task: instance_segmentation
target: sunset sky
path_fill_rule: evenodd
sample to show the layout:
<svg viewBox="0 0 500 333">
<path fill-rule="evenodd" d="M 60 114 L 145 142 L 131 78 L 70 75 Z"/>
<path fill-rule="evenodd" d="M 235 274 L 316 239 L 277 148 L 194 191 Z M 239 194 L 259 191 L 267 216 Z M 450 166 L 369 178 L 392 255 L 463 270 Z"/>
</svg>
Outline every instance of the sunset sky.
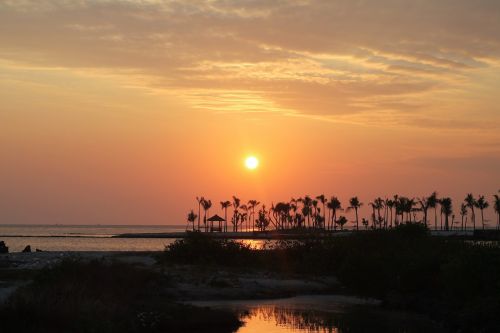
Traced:
<svg viewBox="0 0 500 333">
<path fill-rule="evenodd" d="M 195 197 L 202 195 L 217 203 L 213 212 L 221 212 L 218 202 L 236 196 L 269 203 L 304 195 L 338 195 L 345 207 L 349 197 L 357 194 L 365 205 L 376 196 L 423 196 L 435 190 L 454 199 L 455 215 L 466 192 L 490 196 L 500 190 L 500 0 L 413 0 L 257 1 L 65 0 L 0 0 L 0 223 L 137 224 L 182 224 L 189 209 L 197 207 Z M 256 170 L 245 169 L 244 158 L 254 154 L 261 162 Z"/>
</svg>

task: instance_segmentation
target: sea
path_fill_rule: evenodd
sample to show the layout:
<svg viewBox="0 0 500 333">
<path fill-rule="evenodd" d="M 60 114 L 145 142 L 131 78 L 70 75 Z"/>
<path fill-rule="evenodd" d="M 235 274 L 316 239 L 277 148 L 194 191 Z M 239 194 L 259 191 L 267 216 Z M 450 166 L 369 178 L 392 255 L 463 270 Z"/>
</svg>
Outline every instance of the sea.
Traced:
<svg viewBox="0 0 500 333">
<path fill-rule="evenodd" d="M 4 241 L 9 248 L 9 252 L 20 252 L 29 244 L 34 252 L 37 249 L 44 251 L 161 251 L 169 244 L 173 243 L 176 239 L 148 238 L 113 238 L 113 236 L 128 233 L 161 233 L 185 231 L 185 226 L 175 225 L 143 225 L 139 226 L 123 225 L 0 225 L 0 241 Z"/>
</svg>

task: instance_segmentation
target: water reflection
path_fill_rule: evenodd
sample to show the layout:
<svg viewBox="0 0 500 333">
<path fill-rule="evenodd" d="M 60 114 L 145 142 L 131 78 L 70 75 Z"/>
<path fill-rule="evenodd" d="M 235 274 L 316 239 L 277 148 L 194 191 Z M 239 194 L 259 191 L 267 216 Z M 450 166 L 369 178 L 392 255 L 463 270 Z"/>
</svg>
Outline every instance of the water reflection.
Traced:
<svg viewBox="0 0 500 333">
<path fill-rule="evenodd" d="M 262 332 L 273 333 L 293 332 L 302 333 L 357 333 L 366 332 L 375 333 L 380 332 L 391 333 L 441 332 L 441 328 L 429 319 L 425 317 L 409 313 L 384 310 L 370 306 L 347 306 L 335 312 L 329 312 L 316 309 L 305 309 L 289 308 L 278 306 L 259 306 L 239 311 L 240 317 L 245 324 L 236 333 L 258 333 Z"/>
<path fill-rule="evenodd" d="M 442 332 L 441 328 L 426 317 L 411 313 L 398 311 L 390 311 L 377 306 L 378 302 L 354 297 L 337 295 L 310 295 L 285 299 L 265 300 L 215 301 L 197 302 L 193 305 L 230 309 L 238 313 L 244 325 L 235 332 L 238 333 L 282 333 L 286 332 L 307 333 L 358 333 L 365 332 L 376 333 L 380 332 L 395 333 Z"/>
<path fill-rule="evenodd" d="M 329 333 L 340 332 L 332 320 L 328 318 L 331 314 L 327 316 L 323 313 L 315 311 L 305 311 L 269 306 L 261 307 L 249 309 L 240 313 L 240 318 L 246 324 L 237 331 L 239 333 L 253 333 L 260 332 L 277 333 L 294 331 L 297 332 L 308 332 Z"/>
</svg>

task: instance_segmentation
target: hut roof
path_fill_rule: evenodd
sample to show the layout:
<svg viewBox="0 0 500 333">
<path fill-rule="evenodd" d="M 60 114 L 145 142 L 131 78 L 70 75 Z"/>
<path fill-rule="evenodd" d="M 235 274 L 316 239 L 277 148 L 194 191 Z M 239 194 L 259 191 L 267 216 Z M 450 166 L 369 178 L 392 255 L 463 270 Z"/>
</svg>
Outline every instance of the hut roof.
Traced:
<svg viewBox="0 0 500 333">
<path fill-rule="evenodd" d="M 225 219 L 221 217 L 216 214 L 216 215 L 213 216 L 207 219 L 207 221 L 214 222 L 220 222 L 225 221 Z"/>
</svg>

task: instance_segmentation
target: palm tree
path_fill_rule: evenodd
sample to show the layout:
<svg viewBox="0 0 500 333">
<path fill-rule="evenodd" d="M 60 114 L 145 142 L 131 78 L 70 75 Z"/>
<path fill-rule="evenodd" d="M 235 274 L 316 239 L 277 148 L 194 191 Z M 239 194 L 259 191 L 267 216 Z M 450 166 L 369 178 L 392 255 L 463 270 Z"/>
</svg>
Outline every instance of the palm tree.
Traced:
<svg viewBox="0 0 500 333">
<path fill-rule="evenodd" d="M 349 201 L 350 206 L 347 209 L 347 211 L 354 209 L 355 213 L 356 229 L 357 230 L 359 230 L 359 226 L 358 209 L 364 204 L 359 201 L 358 197 L 352 197 Z"/>
<path fill-rule="evenodd" d="M 260 203 L 259 201 L 255 200 L 249 200 L 248 202 L 248 206 L 251 211 L 251 215 L 252 231 L 254 231 L 255 223 L 255 209 Z"/>
<path fill-rule="evenodd" d="M 460 211 L 461 219 L 461 226 L 462 230 L 466 230 L 467 226 L 467 207 L 465 203 L 463 203 L 462 202 Z M 465 229 L 464 226 L 464 217 L 465 219 Z"/>
<path fill-rule="evenodd" d="M 194 210 L 191 210 L 187 217 L 188 225 L 189 227 L 189 223 L 193 223 L 192 224 L 193 231 L 195 231 L 195 227 L 194 222 L 197 218 L 199 216 L 192 211 Z"/>
<path fill-rule="evenodd" d="M 293 198 L 292 197 L 289 203 L 290 209 L 293 213 L 292 220 L 292 228 L 294 228 L 299 227 L 297 215 L 297 211 L 298 207 L 297 200 Z"/>
<path fill-rule="evenodd" d="M 238 209 L 240 205 L 241 200 L 235 196 L 233 196 L 233 202 L 232 204 L 234 209 L 233 214 L 232 222 L 233 226 L 233 232 L 234 232 L 238 231 L 239 215 Z"/>
<path fill-rule="evenodd" d="M 362 219 L 362 224 L 365 228 L 366 231 L 368 229 L 369 221 L 367 219 L 363 218 Z"/>
<path fill-rule="evenodd" d="M 267 216 L 267 212 L 264 204 L 261 209 L 260 209 L 258 213 L 258 217 L 256 221 L 256 225 L 259 231 L 265 231 L 267 227 L 269 224 L 269 219 Z"/>
<path fill-rule="evenodd" d="M 375 211 L 376 207 L 375 203 L 371 202 L 369 204 L 372 209 L 372 215 L 371 213 L 372 223 L 372 227 L 373 229 L 376 228 L 376 216 Z"/>
<path fill-rule="evenodd" d="M 377 197 L 379 198 L 376 198 L 374 202 L 375 202 L 377 211 L 378 219 L 380 226 L 381 229 L 382 227 L 382 222 L 381 209 L 385 208 L 384 207 L 384 201 L 381 197 Z"/>
<path fill-rule="evenodd" d="M 326 195 L 322 194 L 316 197 L 316 198 L 321 204 L 322 202 L 323 208 L 323 221 L 326 221 L 326 202 L 328 201 L 325 196 Z M 324 224 L 323 227 L 324 229 Z"/>
<path fill-rule="evenodd" d="M 330 229 L 332 225 L 334 229 L 336 229 L 335 220 L 336 222 L 337 214 L 336 216 L 337 210 L 342 210 L 341 203 L 339 199 L 337 197 L 333 196 L 332 196 L 330 200 L 327 204 L 327 207 L 332 210 Z"/>
<path fill-rule="evenodd" d="M 419 202 L 421 210 L 423 213 L 423 220 L 426 227 L 428 225 L 427 220 L 428 208 L 430 207 L 429 202 L 430 204 L 429 197 L 424 197 L 420 199 L 418 199 L 418 204 Z"/>
<path fill-rule="evenodd" d="M 318 219 L 319 208 L 317 207 L 318 205 L 318 201 L 314 199 L 313 201 L 312 199 L 312 204 L 314 212 L 312 218 L 313 216 L 313 227 L 316 228 L 319 226 L 317 225 L 319 220 Z"/>
<path fill-rule="evenodd" d="M 428 204 L 428 208 L 433 208 L 435 213 L 435 230 L 437 230 L 437 202 L 438 204 L 437 192 L 435 191 L 427 198 Z"/>
<path fill-rule="evenodd" d="M 466 205 L 471 211 L 471 219 L 473 223 L 473 230 L 477 229 L 476 228 L 475 213 L 474 208 L 476 205 L 476 200 L 471 193 L 469 193 L 464 200 L 464 201 Z"/>
<path fill-rule="evenodd" d="M 243 228 L 245 223 L 248 219 L 248 210 L 245 204 L 240 207 L 246 212 L 240 213 L 240 222 L 242 226 Z"/>
<path fill-rule="evenodd" d="M 445 217 L 445 230 L 449 230 L 449 218 L 452 213 L 452 202 L 451 198 L 447 197 L 440 199 L 439 204 L 440 202 L 441 207 L 441 211 L 442 213 Z"/>
<path fill-rule="evenodd" d="M 394 227 L 393 226 L 393 209 L 395 206 L 395 201 L 390 199 L 386 201 L 386 207 L 388 207 L 390 215 L 390 228 Z"/>
<path fill-rule="evenodd" d="M 375 198 L 372 203 L 369 204 L 372 206 L 373 214 L 374 215 L 376 209 L 377 213 L 377 218 L 375 219 L 375 216 L 373 216 L 374 220 L 375 223 L 375 220 L 377 224 L 379 224 L 379 227 L 382 228 L 382 223 L 381 212 L 380 212 L 383 207 L 384 209 L 384 201 L 382 198 L 378 197 L 379 198 Z"/>
<path fill-rule="evenodd" d="M 494 198 L 495 199 L 493 205 L 494 209 L 497 214 L 497 229 L 500 228 L 500 197 L 497 193 L 496 195 L 495 193 Z M 500 194 L 500 191 L 499 192 Z"/>
<path fill-rule="evenodd" d="M 242 215 L 243 219 L 241 219 L 241 222 L 242 228 L 245 228 L 245 221 L 246 223 L 248 218 L 248 214 L 249 208 L 247 207 L 248 206 L 244 204 L 240 206 L 240 209 L 243 210 L 244 213 Z M 247 226 L 246 231 L 248 231 L 248 223 Z"/>
<path fill-rule="evenodd" d="M 208 227 L 206 219 L 209 210 L 212 206 L 212 204 L 211 200 L 203 200 L 202 205 L 202 206 L 204 210 L 204 220 L 205 232 L 209 231 L 208 230 Z"/>
<path fill-rule="evenodd" d="M 476 201 L 475 205 L 479 210 L 480 208 L 481 214 L 482 227 L 483 231 L 485 229 L 484 218 L 484 209 L 488 208 L 489 207 L 489 203 L 486 200 L 484 196 L 480 195 L 478 199 Z"/>
<path fill-rule="evenodd" d="M 227 209 L 232 205 L 230 201 L 221 201 L 220 204 L 221 204 L 221 208 L 224 210 L 225 218 L 224 228 L 224 232 L 227 232 Z"/>
<path fill-rule="evenodd" d="M 340 216 L 338 220 L 335 221 L 336 223 L 340 225 L 340 229 L 343 230 L 344 225 L 348 222 L 347 218 L 344 216 Z"/>
<path fill-rule="evenodd" d="M 198 230 L 200 230 L 200 224 L 201 208 L 202 202 L 205 200 L 204 197 L 196 197 L 196 199 L 198 203 Z"/>
<path fill-rule="evenodd" d="M 307 217 L 307 226 L 310 227 L 310 220 L 312 213 L 312 200 L 307 194 L 305 197 L 300 199 L 303 205 L 303 209 L 302 211 L 304 215 L 304 217 Z"/>
</svg>

